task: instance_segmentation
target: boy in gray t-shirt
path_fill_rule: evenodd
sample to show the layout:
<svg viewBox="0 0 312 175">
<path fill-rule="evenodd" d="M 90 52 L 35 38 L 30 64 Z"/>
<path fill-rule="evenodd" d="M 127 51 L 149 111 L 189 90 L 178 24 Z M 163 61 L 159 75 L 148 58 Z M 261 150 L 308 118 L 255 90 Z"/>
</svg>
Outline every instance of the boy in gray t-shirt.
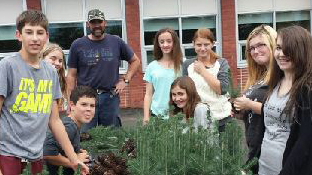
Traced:
<svg viewBox="0 0 312 175">
<path fill-rule="evenodd" d="M 62 147 L 69 159 L 76 167 L 79 162 L 83 168 L 83 172 L 87 172 L 88 168 L 78 159 L 71 145 L 63 125 L 59 117 L 56 100 L 61 98 L 60 87 L 56 70 L 49 64 L 39 59 L 39 54 L 48 38 L 47 30 L 48 26 L 47 18 L 40 11 L 29 10 L 21 13 L 16 20 L 17 25 L 16 37 L 22 44 L 21 50 L 17 54 L 7 57 L 0 61 L 0 108 L 1 112 L 0 117 L 0 174 L 21 174 L 26 163 L 31 161 L 31 168 L 32 174 L 42 173 L 42 165 L 43 143 L 45 138 L 48 125 Z"/>
</svg>

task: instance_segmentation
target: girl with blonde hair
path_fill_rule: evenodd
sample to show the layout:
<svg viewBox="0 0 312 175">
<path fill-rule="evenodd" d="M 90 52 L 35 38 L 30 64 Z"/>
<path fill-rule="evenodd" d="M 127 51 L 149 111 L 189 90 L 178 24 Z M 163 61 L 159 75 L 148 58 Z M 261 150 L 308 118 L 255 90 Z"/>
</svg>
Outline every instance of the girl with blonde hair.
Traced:
<svg viewBox="0 0 312 175">
<path fill-rule="evenodd" d="M 65 68 L 66 64 L 65 55 L 62 49 L 58 44 L 52 43 L 47 43 L 44 48 L 41 52 L 41 59 L 42 59 L 48 62 L 54 66 L 57 71 L 59 78 L 59 80 L 63 97 L 63 98 L 58 101 L 59 105 L 59 111 L 63 113 L 66 112 L 67 108 L 67 88 L 65 76 Z"/>
<path fill-rule="evenodd" d="M 272 27 L 266 25 L 262 25 L 255 28 L 249 35 L 247 39 L 246 48 L 245 54 L 248 66 L 248 79 L 244 89 L 243 96 L 235 99 L 234 102 L 234 106 L 239 113 L 234 116 L 243 120 L 245 124 L 245 132 L 246 142 L 249 149 L 248 158 L 248 162 L 254 157 L 261 144 L 261 138 L 259 138 L 261 127 L 261 108 L 266 96 L 268 89 L 268 83 L 270 76 L 269 68 L 271 63 L 274 62 L 273 55 L 277 33 Z M 258 173 L 258 165 L 251 167 L 254 174 Z"/>
</svg>

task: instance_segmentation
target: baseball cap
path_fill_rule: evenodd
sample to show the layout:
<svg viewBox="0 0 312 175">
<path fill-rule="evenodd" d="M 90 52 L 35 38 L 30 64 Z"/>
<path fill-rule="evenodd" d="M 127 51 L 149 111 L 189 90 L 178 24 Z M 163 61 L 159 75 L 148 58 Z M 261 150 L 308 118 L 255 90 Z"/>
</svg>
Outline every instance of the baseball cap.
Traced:
<svg viewBox="0 0 312 175">
<path fill-rule="evenodd" d="M 104 21 L 105 19 L 104 13 L 98 9 L 93 9 L 89 11 L 88 14 L 88 19 L 89 23 L 90 21 L 95 19 L 102 20 Z"/>
</svg>

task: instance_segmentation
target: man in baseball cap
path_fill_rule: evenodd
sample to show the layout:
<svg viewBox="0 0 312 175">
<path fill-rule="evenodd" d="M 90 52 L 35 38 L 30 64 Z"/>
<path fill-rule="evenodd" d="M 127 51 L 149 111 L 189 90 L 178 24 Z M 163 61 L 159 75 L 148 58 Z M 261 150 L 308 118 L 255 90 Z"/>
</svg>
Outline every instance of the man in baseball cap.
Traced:
<svg viewBox="0 0 312 175">
<path fill-rule="evenodd" d="M 71 90 L 75 88 L 76 85 L 82 85 L 89 86 L 98 91 L 98 101 L 96 105 L 96 110 L 95 115 L 91 122 L 81 127 L 81 133 L 85 132 L 89 129 L 98 125 L 110 126 L 114 126 L 118 127 L 122 125 L 119 117 L 120 93 L 122 93 L 125 88 L 129 83 L 134 75 L 138 70 L 140 66 L 140 60 L 133 51 L 131 47 L 128 45 L 118 36 L 105 33 L 106 23 L 107 25 L 103 12 L 97 9 L 93 9 L 88 12 L 87 21 L 87 25 L 91 33 L 74 41 L 71 46 L 68 59 L 68 72 L 67 76 L 68 90 L 68 96 L 70 96 Z M 121 60 L 127 61 L 129 66 L 126 74 L 122 77 L 120 77 L 119 70 L 119 64 Z"/>
<path fill-rule="evenodd" d="M 104 34 L 106 26 L 106 23 L 104 13 L 98 9 L 93 9 L 88 12 L 88 15 L 87 19 L 88 19 L 87 25 L 90 30 L 90 31 L 92 35 L 90 36 L 96 40 L 100 40 L 104 38 Z"/>
<path fill-rule="evenodd" d="M 98 9 L 93 9 L 89 11 L 88 14 L 88 22 L 89 22 L 96 19 L 103 21 L 105 21 L 105 17 L 103 12 Z"/>
</svg>

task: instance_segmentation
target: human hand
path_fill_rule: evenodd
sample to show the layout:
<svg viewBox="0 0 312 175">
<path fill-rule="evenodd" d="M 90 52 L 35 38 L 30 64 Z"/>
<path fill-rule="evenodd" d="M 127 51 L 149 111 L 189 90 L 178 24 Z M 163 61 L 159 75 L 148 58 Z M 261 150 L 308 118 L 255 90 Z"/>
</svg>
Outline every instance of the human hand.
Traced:
<svg viewBox="0 0 312 175">
<path fill-rule="evenodd" d="M 83 163 L 82 161 L 78 160 L 77 159 L 77 163 L 74 167 L 73 165 L 73 169 L 76 171 L 79 164 L 80 168 L 81 175 L 88 175 L 89 174 L 89 170 L 88 166 Z"/>
<path fill-rule="evenodd" d="M 80 153 L 77 154 L 78 159 L 82 162 L 87 163 L 90 161 L 88 153 L 86 150 L 80 149 Z"/>
<path fill-rule="evenodd" d="M 201 74 L 205 69 L 205 65 L 200 61 L 195 60 L 194 63 L 194 71 L 198 73 L 199 74 Z"/>
<path fill-rule="evenodd" d="M 143 125 L 147 125 L 149 123 L 149 119 L 143 119 Z"/>
<path fill-rule="evenodd" d="M 122 93 L 124 89 L 126 86 L 125 82 L 123 81 L 125 80 L 120 80 L 116 85 L 115 91 L 117 95 L 118 94 Z"/>
<path fill-rule="evenodd" d="M 234 100 L 234 106 L 237 111 L 244 110 L 248 110 L 250 109 L 249 105 L 251 101 L 251 100 L 244 95 L 241 97 L 239 97 Z"/>
</svg>

